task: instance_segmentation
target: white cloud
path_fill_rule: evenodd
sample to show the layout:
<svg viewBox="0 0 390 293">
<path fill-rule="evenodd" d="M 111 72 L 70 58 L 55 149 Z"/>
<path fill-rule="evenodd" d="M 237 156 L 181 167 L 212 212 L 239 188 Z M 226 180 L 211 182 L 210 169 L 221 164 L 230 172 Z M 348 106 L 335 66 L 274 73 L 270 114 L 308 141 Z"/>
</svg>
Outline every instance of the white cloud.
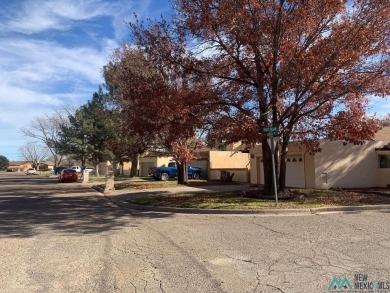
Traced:
<svg viewBox="0 0 390 293">
<path fill-rule="evenodd" d="M 85 20 L 104 15 L 108 15 L 110 12 L 110 5 L 108 2 L 104 2 L 97 0 L 29 0 L 23 2 L 19 9 L 6 16 L 7 20 L 4 26 L 9 30 L 12 31 L 30 34 L 44 31 L 49 29 L 64 30 L 69 29 L 71 25 L 70 21 Z"/>
<path fill-rule="evenodd" d="M 38 40 L 7 39 L 0 41 L 0 58 L 0 66 L 1 70 L 0 75 L 2 83 L 30 86 L 37 82 L 44 82 L 49 85 L 54 82 L 67 81 L 79 82 L 84 81 L 94 83 L 102 83 L 101 69 L 107 62 L 112 50 L 116 45 L 114 41 L 105 41 L 103 49 L 83 47 L 68 48 L 57 43 Z"/>
<path fill-rule="evenodd" d="M 126 22 L 132 20 L 134 11 L 141 19 L 158 17 L 165 10 L 170 10 L 168 5 L 161 6 L 160 0 L 20 0 L 16 1 L 4 1 L 0 9 L 0 32 L 2 36 L 0 43 L 0 135 L 7 140 L 0 140 L 0 154 L 5 155 L 11 159 L 17 159 L 16 150 L 28 140 L 19 133 L 21 127 L 25 126 L 36 116 L 48 113 L 53 113 L 53 108 L 62 104 L 67 103 L 78 107 L 91 98 L 93 93 L 103 81 L 101 72 L 102 68 L 108 61 L 115 48 L 128 36 L 129 32 Z M 160 11 L 155 7 L 160 5 Z"/>
</svg>

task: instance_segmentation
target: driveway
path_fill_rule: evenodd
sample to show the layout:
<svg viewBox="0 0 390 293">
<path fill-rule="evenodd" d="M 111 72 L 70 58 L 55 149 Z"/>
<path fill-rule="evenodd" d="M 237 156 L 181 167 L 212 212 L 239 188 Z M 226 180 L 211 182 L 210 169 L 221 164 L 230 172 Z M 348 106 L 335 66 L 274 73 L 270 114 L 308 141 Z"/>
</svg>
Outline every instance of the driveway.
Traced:
<svg viewBox="0 0 390 293">
<path fill-rule="evenodd" d="M 341 278 L 347 277 L 354 286 L 354 274 L 366 275 L 369 281 L 389 281 L 390 271 L 390 247 L 390 214 L 384 211 L 356 213 L 295 216 L 221 215 L 176 214 L 128 210 L 113 206 L 100 194 L 83 185 L 71 183 L 59 184 L 53 179 L 0 172 L 0 278 L 1 292 L 326 292 L 334 277 Z"/>
</svg>

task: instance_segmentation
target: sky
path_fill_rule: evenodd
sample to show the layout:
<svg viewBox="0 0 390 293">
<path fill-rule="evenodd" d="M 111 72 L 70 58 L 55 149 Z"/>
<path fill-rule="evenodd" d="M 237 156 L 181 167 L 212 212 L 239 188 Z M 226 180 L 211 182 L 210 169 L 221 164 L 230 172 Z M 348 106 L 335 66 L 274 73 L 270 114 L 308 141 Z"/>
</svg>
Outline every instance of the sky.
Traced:
<svg viewBox="0 0 390 293">
<path fill-rule="evenodd" d="M 22 127 L 27 127 L 34 118 L 48 114 L 54 114 L 54 109 L 66 104 L 78 107 L 86 103 L 103 82 L 102 67 L 109 61 L 113 51 L 129 38 L 129 30 L 126 23 L 133 20 L 135 12 L 139 19 L 157 18 L 161 15 L 168 17 L 171 11 L 169 0 L 0 0 L 0 155 L 6 156 L 10 160 L 23 160 L 18 154 L 18 149 L 33 139 L 24 136 L 20 131 Z M 377 98 L 373 100 L 371 112 L 383 116 L 390 112 L 390 101 Z"/>
<path fill-rule="evenodd" d="M 102 67 L 109 61 L 113 51 L 129 38 L 128 22 L 134 20 L 134 12 L 141 19 L 151 18 L 155 19 L 170 14 L 170 5 L 167 0 L 0 0 L 0 155 L 6 156 L 10 160 L 23 160 L 18 154 L 18 149 L 32 139 L 24 136 L 19 129 L 28 126 L 33 118 L 54 113 L 54 109 L 66 103 L 77 107 L 86 103 L 103 82 Z"/>
</svg>

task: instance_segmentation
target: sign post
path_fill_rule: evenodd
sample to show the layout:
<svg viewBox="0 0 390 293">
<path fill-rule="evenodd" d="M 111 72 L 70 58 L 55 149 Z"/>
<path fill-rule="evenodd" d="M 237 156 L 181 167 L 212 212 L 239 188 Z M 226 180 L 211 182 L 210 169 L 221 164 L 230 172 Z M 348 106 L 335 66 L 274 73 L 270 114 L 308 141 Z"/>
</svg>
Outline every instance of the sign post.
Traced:
<svg viewBox="0 0 390 293">
<path fill-rule="evenodd" d="M 272 163 L 273 175 L 274 193 L 275 197 L 276 207 L 278 207 L 278 200 L 277 187 L 276 176 L 275 157 L 274 159 L 275 151 L 275 143 L 277 143 L 279 139 L 279 137 L 275 137 L 276 134 L 277 136 L 278 128 L 276 127 L 266 127 L 268 128 L 263 128 L 263 132 L 269 137 L 267 141 L 270 147 L 272 156 Z"/>
</svg>

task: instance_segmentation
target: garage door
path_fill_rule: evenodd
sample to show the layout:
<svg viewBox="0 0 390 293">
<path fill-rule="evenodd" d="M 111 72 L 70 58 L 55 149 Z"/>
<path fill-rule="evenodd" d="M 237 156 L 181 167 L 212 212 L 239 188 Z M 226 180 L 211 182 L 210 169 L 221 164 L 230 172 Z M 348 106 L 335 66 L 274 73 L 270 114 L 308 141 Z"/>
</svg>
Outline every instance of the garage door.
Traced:
<svg viewBox="0 0 390 293">
<path fill-rule="evenodd" d="M 203 179 L 207 179 L 208 171 L 208 161 L 206 160 L 196 160 L 198 161 L 193 161 L 189 162 L 189 165 L 193 167 L 201 168 L 203 172 Z"/>
<path fill-rule="evenodd" d="M 297 155 L 295 156 L 287 156 L 286 171 L 286 186 L 288 187 L 292 187 L 305 188 L 304 165 L 304 161 L 302 156 L 301 155 Z M 260 159 L 260 184 L 264 184 L 263 159 Z"/>
<path fill-rule="evenodd" d="M 287 156 L 286 173 L 286 186 L 289 187 L 296 187 L 303 188 L 305 187 L 304 168 L 304 161 L 302 156 L 301 155 L 298 155 L 294 156 Z"/>
<path fill-rule="evenodd" d="M 148 175 L 149 169 L 155 167 L 154 163 L 152 162 L 144 162 L 140 164 L 140 176 L 143 177 L 147 177 Z"/>
</svg>

